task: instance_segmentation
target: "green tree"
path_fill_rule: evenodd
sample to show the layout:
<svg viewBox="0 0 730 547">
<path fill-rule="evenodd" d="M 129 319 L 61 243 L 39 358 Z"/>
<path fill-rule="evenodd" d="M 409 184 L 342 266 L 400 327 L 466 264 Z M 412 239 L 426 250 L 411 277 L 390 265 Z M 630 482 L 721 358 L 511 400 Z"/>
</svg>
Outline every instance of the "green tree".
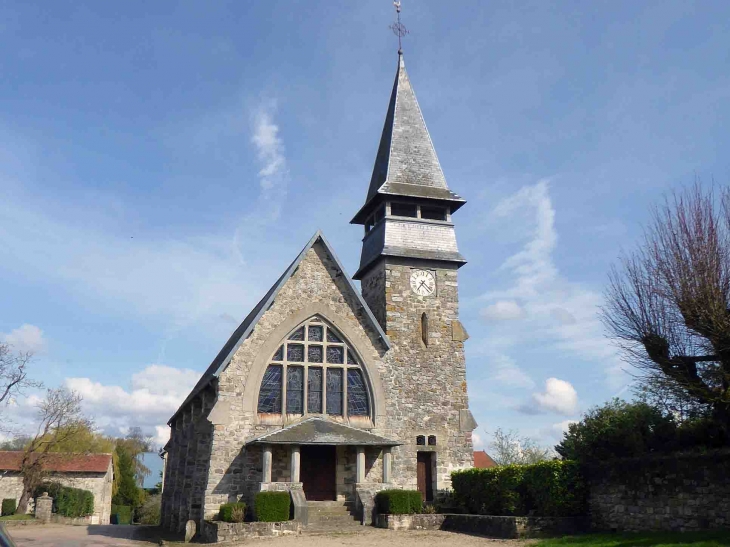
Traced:
<svg viewBox="0 0 730 547">
<path fill-rule="evenodd" d="M 125 505 L 130 506 L 136 509 L 144 502 L 145 492 L 137 484 L 135 473 L 135 457 L 128 449 L 125 443 L 119 443 L 116 447 L 116 453 L 117 457 L 119 474 L 118 487 L 116 492 L 113 496 L 112 503 L 116 505 Z"/>
<path fill-rule="evenodd" d="M 563 459 L 591 463 L 617 458 L 639 456 L 649 453 L 672 450 L 677 447 L 677 425 L 673 417 L 664 414 L 658 409 L 644 402 L 628 403 L 617 398 L 601 406 L 593 408 L 586 413 L 581 421 L 570 425 L 561 442 L 554 448 Z"/>
</svg>

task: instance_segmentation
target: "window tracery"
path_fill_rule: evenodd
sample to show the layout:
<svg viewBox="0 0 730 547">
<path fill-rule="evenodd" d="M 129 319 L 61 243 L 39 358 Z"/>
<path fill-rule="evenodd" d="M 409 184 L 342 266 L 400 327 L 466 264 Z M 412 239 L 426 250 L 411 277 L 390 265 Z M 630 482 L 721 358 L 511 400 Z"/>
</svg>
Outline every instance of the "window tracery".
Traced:
<svg viewBox="0 0 730 547">
<path fill-rule="evenodd" d="M 370 396 L 362 367 L 354 351 L 344 340 L 340 333 L 319 318 L 313 317 L 292 331 L 271 358 L 260 387 L 257 412 L 271 414 L 327 414 L 333 416 L 370 416 Z"/>
</svg>

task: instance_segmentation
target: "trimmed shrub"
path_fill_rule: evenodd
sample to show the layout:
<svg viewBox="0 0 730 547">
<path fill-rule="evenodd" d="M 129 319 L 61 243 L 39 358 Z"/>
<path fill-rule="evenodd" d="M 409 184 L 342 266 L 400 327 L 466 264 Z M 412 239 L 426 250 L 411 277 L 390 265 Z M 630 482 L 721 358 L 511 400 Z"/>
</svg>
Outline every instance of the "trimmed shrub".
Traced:
<svg viewBox="0 0 730 547">
<path fill-rule="evenodd" d="M 267 522 L 276 522 L 289 520 L 290 514 L 290 507 L 291 501 L 289 492 L 258 492 L 255 498 L 255 513 L 258 521 Z"/>
<path fill-rule="evenodd" d="M 117 505 L 112 505 L 111 508 L 111 519 L 110 517 L 111 524 L 132 524 L 132 517 L 133 509 L 131 506 Z"/>
<path fill-rule="evenodd" d="M 94 511 L 94 500 L 93 493 L 87 490 L 75 488 L 67 487 L 55 482 L 40 484 L 34 491 L 34 497 L 40 497 L 44 492 L 48 492 L 49 496 L 53 498 L 53 512 L 66 517 L 74 518 L 92 515 Z"/>
<path fill-rule="evenodd" d="M 375 498 L 375 502 L 378 512 L 382 514 L 392 514 L 396 515 L 421 513 L 423 507 L 422 494 L 416 490 L 394 490 L 384 490 L 377 493 Z"/>
<path fill-rule="evenodd" d="M 530 465 L 520 465 L 503 466 L 486 469 L 471 469 L 452 473 L 452 483 L 455 499 L 468 513 L 491 515 L 526 515 L 564 517 L 585 515 L 587 511 L 587 488 L 578 463 L 569 461 L 548 461 Z"/>
<path fill-rule="evenodd" d="M 246 504 L 238 501 L 237 503 L 227 503 L 221 504 L 219 511 L 219 519 L 224 522 L 228 522 L 235 523 L 244 521 Z"/>
<path fill-rule="evenodd" d="M 8 498 L 2 500 L 1 512 L 1 516 L 6 516 L 14 514 L 17 508 L 17 504 L 15 498 Z"/>
<path fill-rule="evenodd" d="M 137 509 L 137 518 L 140 524 L 151 525 L 157 525 L 160 523 L 161 509 L 161 495 L 157 494 L 148 497 L 148 498 L 141 507 Z"/>
</svg>

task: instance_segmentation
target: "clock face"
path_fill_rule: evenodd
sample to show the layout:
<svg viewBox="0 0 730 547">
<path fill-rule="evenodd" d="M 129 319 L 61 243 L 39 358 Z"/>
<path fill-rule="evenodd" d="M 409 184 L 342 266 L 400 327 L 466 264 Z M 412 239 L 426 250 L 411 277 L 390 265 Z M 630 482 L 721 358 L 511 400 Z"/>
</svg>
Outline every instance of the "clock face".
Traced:
<svg viewBox="0 0 730 547">
<path fill-rule="evenodd" d="M 411 287 L 414 293 L 421 296 L 428 296 L 434 293 L 436 286 L 435 278 L 432 272 L 424 270 L 414 270 L 411 275 L 410 282 Z"/>
</svg>

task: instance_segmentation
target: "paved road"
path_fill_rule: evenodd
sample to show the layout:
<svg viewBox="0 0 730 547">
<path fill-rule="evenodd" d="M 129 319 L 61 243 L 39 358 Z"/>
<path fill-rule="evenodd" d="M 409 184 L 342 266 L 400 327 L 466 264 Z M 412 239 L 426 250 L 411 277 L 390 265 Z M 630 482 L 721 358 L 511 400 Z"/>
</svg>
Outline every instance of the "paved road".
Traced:
<svg viewBox="0 0 730 547">
<path fill-rule="evenodd" d="M 35 526 L 23 526 L 9 527 L 8 530 L 18 547 L 106 547 L 117 546 L 121 547 L 138 546 L 152 546 L 150 542 L 142 542 L 131 539 L 135 533 L 137 527 L 108 525 L 109 526 L 84 526 L 39 525 Z"/>
</svg>

